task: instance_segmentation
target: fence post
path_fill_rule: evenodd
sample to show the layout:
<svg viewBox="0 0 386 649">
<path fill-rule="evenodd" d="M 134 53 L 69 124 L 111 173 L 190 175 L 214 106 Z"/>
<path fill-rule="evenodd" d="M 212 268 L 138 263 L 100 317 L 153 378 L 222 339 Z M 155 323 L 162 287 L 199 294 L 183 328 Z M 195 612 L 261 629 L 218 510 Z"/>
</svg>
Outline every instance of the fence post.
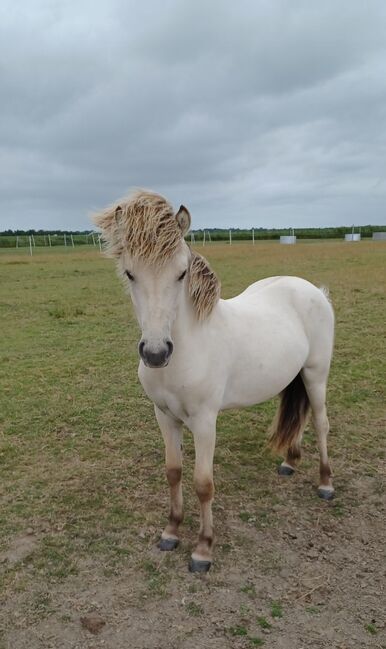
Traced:
<svg viewBox="0 0 386 649">
<path fill-rule="evenodd" d="M 29 244 L 30 252 L 30 256 L 32 256 L 32 239 L 30 235 L 29 238 Z"/>
<path fill-rule="evenodd" d="M 70 237 L 71 235 L 71 241 L 73 249 L 75 247 L 74 244 L 73 236 L 71 233 Z"/>
<path fill-rule="evenodd" d="M 253 245 L 255 244 L 254 229 L 253 227 L 252 229 L 252 239 Z"/>
<path fill-rule="evenodd" d="M 48 234 L 49 246 L 50 248 L 51 246 L 51 238 L 50 234 Z"/>
<path fill-rule="evenodd" d="M 206 233 L 204 228 L 203 235 L 203 246 L 205 246 L 205 241 Z"/>
<path fill-rule="evenodd" d="M 229 244 L 232 245 L 232 238 L 231 229 L 229 229 Z"/>
</svg>

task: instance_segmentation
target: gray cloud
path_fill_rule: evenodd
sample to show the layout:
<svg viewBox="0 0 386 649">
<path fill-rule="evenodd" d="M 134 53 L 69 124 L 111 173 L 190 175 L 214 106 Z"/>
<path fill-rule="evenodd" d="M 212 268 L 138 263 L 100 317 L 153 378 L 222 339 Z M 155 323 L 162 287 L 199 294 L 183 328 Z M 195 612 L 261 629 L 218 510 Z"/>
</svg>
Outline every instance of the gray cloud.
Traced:
<svg viewBox="0 0 386 649">
<path fill-rule="evenodd" d="M 140 3 L 117 0 L 48 3 L 38 0 L 16 3 L 3 2 L 0 23 L 1 89 L 0 118 L 0 227 L 87 228 L 89 213 L 121 196 L 132 186 L 146 186 L 164 193 L 177 205 L 183 201 L 192 211 L 194 226 L 286 226 L 385 223 L 386 173 L 385 115 L 386 111 L 386 5 L 380 0 L 367 3 L 267 0 L 238 3 L 169 0 Z"/>
</svg>

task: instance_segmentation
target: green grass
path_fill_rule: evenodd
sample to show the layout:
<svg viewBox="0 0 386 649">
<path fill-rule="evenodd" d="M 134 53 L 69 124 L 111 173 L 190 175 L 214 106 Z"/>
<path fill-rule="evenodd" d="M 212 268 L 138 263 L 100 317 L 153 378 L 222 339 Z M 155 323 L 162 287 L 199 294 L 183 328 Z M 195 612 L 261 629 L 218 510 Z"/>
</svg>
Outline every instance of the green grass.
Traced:
<svg viewBox="0 0 386 649">
<path fill-rule="evenodd" d="M 257 620 L 259 626 L 263 629 L 268 629 L 272 628 L 272 626 L 265 617 L 258 617 Z"/>
<path fill-rule="evenodd" d="M 193 601 L 190 601 L 186 606 L 186 610 L 190 616 L 197 617 L 204 615 L 204 610 L 202 606 Z"/>
<path fill-rule="evenodd" d="M 82 572 L 84 563 L 91 556 L 100 557 L 106 574 L 116 574 L 125 563 L 141 563 L 144 545 L 157 536 L 166 519 L 168 498 L 163 466 L 163 446 L 151 405 L 137 380 L 137 345 L 139 330 L 129 301 L 116 277 L 113 264 L 94 249 L 37 251 L 32 258 L 23 251 L 0 252 L 0 467 L 1 471 L 0 554 L 15 538 L 31 526 L 39 541 L 29 558 L 3 570 L 0 592 L 13 593 L 22 583 L 32 583 L 38 574 L 52 583 Z M 381 352 L 384 343 L 385 281 L 385 243 L 360 242 L 359 246 L 337 242 L 314 243 L 285 248 L 271 242 L 254 245 L 208 246 L 203 250 L 221 279 L 223 297 L 233 296 L 258 278 L 279 274 L 299 275 L 330 288 L 337 319 L 336 345 L 329 388 L 328 402 L 331 425 L 330 450 L 336 476 L 337 498 L 335 505 L 318 504 L 321 517 L 344 517 L 354 498 L 345 489 L 352 473 L 375 473 L 385 457 L 383 438 L 385 360 Z M 222 525 L 216 506 L 235 513 L 241 527 L 251 525 L 258 529 L 278 523 L 273 506 L 278 499 L 274 459 L 266 446 L 266 433 L 276 408 L 274 401 L 255 407 L 220 414 L 215 466 L 216 495 L 215 524 Z M 185 434 L 186 529 L 195 531 L 198 523 L 198 507 L 191 487 L 193 456 L 191 435 Z M 169 575 L 165 566 L 141 567 L 149 592 L 160 594 L 167 590 Z M 306 434 L 303 474 L 310 485 L 317 481 L 317 453 L 313 435 Z M 217 554 L 224 562 L 232 548 L 229 538 L 219 539 Z M 312 489 L 298 494 L 299 503 L 315 502 Z M 253 586 L 246 586 L 245 594 L 254 597 Z"/>
<path fill-rule="evenodd" d="M 239 626 L 230 627 L 229 630 L 230 635 L 236 637 L 248 636 L 248 631 L 246 627 L 241 625 L 237 625 Z"/>
<path fill-rule="evenodd" d="M 279 618 L 283 617 L 283 611 L 282 606 L 279 602 L 275 601 L 271 601 L 271 616 L 274 618 Z"/>
<path fill-rule="evenodd" d="M 376 626 L 372 623 L 369 623 L 364 626 L 364 627 L 367 632 L 371 635 L 375 635 L 377 634 L 377 630 Z"/>
<path fill-rule="evenodd" d="M 240 588 L 240 591 L 248 595 L 250 598 L 254 599 L 256 596 L 256 589 L 253 583 L 246 583 L 245 585 Z"/>
</svg>

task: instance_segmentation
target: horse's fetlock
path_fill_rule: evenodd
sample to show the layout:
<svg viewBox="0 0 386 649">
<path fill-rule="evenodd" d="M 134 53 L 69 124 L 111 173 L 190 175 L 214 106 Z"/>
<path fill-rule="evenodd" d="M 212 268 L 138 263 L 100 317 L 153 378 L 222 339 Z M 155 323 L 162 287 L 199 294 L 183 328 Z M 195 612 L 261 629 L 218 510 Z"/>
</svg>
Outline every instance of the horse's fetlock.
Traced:
<svg viewBox="0 0 386 649">
<path fill-rule="evenodd" d="M 295 461 L 300 459 L 301 457 L 301 451 L 300 446 L 296 445 L 295 445 L 288 447 L 287 454 L 287 462 Z"/>
<path fill-rule="evenodd" d="M 170 524 L 178 527 L 183 521 L 184 516 L 182 512 L 177 512 L 173 510 L 171 510 L 169 516 L 169 520 Z"/>
<path fill-rule="evenodd" d="M 332 472 L 329 464 L 325 462 L 320 462 L 320 474 L 321 484 L 329 484 L 332 474 Z"/>
<path fill-rule="evenodd" d="M 208 534 L 200 533 L 198 541 L 199 541 L 199 545 L 203 544 L 209 548 L 210 549 L 212 548 L 213 542 L 213 534 L 209 535 Z"/>
</svg>

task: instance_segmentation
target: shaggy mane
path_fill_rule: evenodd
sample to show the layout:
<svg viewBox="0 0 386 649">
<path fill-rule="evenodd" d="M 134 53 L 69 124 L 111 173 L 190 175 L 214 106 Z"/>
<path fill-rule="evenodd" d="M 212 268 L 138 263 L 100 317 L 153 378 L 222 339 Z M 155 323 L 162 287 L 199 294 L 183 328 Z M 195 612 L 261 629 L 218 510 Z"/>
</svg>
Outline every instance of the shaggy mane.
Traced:
<svg viewBox="0 0 386 649">
<path fill-rule="evenodd" d="M 102 238 L 105 244 L 105 252 L 108 256 L 118 260 L 126 249 L 134 258 L 140 258 L 155 266 L 161 266 L 174 255 L 180 242 L 183 238 L 182 232 L 170 203 L 163 197 L 155 193 L 144 190 L 140 190 L 118 202 L 103 211 L 93 216 L 93 221 L 102 231 Z M 188 289 L 199 320 L 207 318 L 220 298 L 220 282 L 204 257 L 191 250 L 192 257 L 189 272 L 189 280 Z"/>
<path fill-rule="evenodd" d="M 174 254 L 182 237 L 182 233 L 174 214 L 172 206 L 164 197 L 150 191 L 140 190 L 93 216 L 93 221 L 102 231 L 102 238 L 105 244 L 105 251 L 108 256 L 118 259 L 125 249 L 135 258 L 141 258 L 155 265 L 161 265 Z"/>
<path fill-rule="evenodd" d="M 206 259 L 192 250 L 192 259 L 189 271 L 189 294 L 192 300 L 198 316 L 200 320 L 207 318 L 220 298 L 221 285 L 216 275 L 209 265 Z"/>
</svg>

